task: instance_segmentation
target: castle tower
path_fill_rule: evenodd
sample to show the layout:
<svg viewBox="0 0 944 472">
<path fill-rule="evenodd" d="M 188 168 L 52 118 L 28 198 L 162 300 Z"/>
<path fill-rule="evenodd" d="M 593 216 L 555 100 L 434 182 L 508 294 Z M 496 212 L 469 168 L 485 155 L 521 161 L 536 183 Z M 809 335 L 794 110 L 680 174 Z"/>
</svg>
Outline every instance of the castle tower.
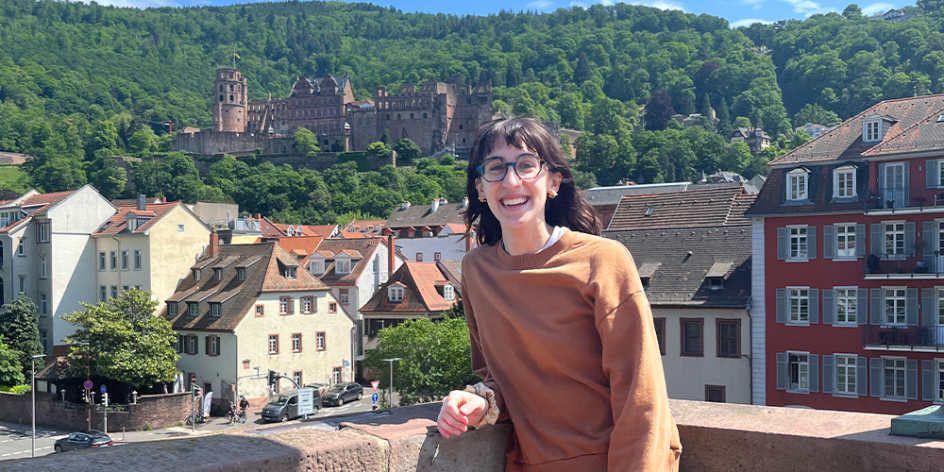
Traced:
<svg viewBox="0 0 944 472">
<path fill-rule="evenodd" d="M 216 79 L 214 83 L 214 103 L 212 107 L 213 131 L 222 132 L 245 132 L 247 125 L 247 95 L 246 80 L 237 69 L 221 68 L 216 71 Z"/>
</svg>

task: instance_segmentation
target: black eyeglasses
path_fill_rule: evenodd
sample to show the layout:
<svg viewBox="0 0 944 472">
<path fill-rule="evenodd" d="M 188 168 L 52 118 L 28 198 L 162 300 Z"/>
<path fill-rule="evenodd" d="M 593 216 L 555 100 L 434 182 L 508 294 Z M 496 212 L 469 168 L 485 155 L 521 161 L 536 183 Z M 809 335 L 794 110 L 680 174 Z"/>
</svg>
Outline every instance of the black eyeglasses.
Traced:
<svg viewBox="0 0 944 472">
<path fill-rule="evenodd" d="M 497 182 L 502 181 L 505 177 L 509 167 L 514 168 L 516 175 L 523 180 L 530 180 L 539 176 L 543 169 L 546 163 L 536 156 L 532 154 L 522 154 L 513 162 L 504 162 L 501 158 L 493 157 L 486 159 L 477 169 L 480 175 L 485 180 L 489 182 Z"/>
</svg>

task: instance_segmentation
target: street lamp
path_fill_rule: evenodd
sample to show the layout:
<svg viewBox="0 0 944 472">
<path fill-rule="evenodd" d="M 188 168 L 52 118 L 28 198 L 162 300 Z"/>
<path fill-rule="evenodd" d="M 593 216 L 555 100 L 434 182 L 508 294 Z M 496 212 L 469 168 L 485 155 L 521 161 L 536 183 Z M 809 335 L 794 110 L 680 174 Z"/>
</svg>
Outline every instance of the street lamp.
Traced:
<svg viewBox="0 0 944 472">
<path fill-rule="evenodd" d="M 32 396 L 32 426 L 31 449 L 31 457 L 35 459 L 35 443 L 36 423 L 35 419 L 36 411 L 35 388 L 36 390 L 35 379 L 35 359 L 39 357 L 44 357 L 44 354 L 31 356 L 32 370 L 31 390 Z"/>
<path fill-rule="evenodd" d="M 393 375 L 392 366 L 394 361 L 402 360 L 402 358 L 391 358 L 387 359 L 382 359 L 382 361 L 386 361 L 390 363 L 390 407 L 393 408 Z"/>
</svg>

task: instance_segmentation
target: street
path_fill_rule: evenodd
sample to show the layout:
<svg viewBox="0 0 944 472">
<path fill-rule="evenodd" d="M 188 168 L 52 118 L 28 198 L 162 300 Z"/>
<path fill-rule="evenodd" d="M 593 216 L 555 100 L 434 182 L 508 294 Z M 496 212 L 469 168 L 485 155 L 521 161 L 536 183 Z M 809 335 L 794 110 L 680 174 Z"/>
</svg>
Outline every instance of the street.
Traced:
<svg viewBox="0 0 944 472">
<path fill-rule="evenodd" d="M 0 422 L 0 460 L 30 458 L 31 446 L 31 424 L 22 425 Z M 337 407 L 325 407 L 307 420 L 297 419 L 284 424 L 289 425 L 303 422 L 310 423 L 325 419 L 328 424 L 336 425 L 338 417 L 372 411 L 372 403 L 370 399 L 371 390 L 366 388 L 362 399 Z M 109 434 L 116 446 L 130 443 L 189 436 L 192 430 L 188 426 L 149 431 L 110 431 Z M 227 425 L 224 418 L 211 418 L 208 423 L 197 425 L 195 434 L 209 434 L 228 431 L 262 429 L 270 428 L 280 423 L 265 423 L 260 416 L 260 410 L 249 411 L 249 420 L 247 424 Z M 35 453 L 37 457 L 53 453 L 54 442 L 73 432 L 42 427 L 37 427 Z"/>
</svg>

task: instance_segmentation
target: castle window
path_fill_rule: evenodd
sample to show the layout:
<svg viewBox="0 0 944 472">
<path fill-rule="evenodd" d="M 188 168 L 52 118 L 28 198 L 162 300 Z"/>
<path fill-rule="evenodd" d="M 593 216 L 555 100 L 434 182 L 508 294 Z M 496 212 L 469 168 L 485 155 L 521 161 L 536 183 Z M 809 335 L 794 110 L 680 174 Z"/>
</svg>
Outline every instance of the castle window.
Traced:
<svg viewBox="0 0 944 472">
<path fill-rule="evenodd" d="M 224 101 L 224 95 L 220 95 L 219 97 L 219 101 L 221 102 Z"/>
<path fill-rule="evenodd" d="M 401 114 L 397 114 L 397 119 L 400 120 L 401 118 Z"/>
<path fill-rule="evenodd" d="M 219 88 L 221 89 L 218 91 L 223 92 L 224 92 L 224 86 L 221 84 Z"/>
<path fill-rule="evenodd" d="M 235 90 L 234 89 L 233 85 L 229 85 L 229 90 L 231 91 Z"/>
<path fill-rule="evenodd" d="M 368 118 L 366 120 L 366 125 L 369 126 L 371 125 L 371 120 L 372 119 Z"/>
<path fill-rule="evenodd" d="M 386 120 L 389 121 L 390 121 L 391 117 L 391 115 L 389 114 L 386 115 Z"/>
<path fill-rule="evenodd" d="M 423 117 L 424 119 L 428 117 L 427 114 L 428 113 L 423 113 Z"/>
<path fill-rule="evenodd" d="M 463 125 L 461 123 L 459 126 L 460 131 L 461 130 L 463 129 Z"/>
<path fill-rule="evenodd" d="M 410 119 L 413 119 L 414 118 L 414 114 L 412 112 L 410 115 Z"/>
<path fill-rule="evenodd" d="M 229 97 L 229 101 L 231 102 L 234 101 L 234 95 L 231 94 Z"/>
</svg>

